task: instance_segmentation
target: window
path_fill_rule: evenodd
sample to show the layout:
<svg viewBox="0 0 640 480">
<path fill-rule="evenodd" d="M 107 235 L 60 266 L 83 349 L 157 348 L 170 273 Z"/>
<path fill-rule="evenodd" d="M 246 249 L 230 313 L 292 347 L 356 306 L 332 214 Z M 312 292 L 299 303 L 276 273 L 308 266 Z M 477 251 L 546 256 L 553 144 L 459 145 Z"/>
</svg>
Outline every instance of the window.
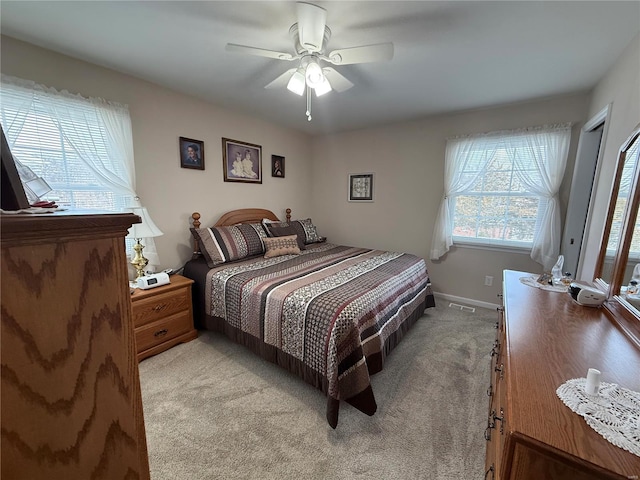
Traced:
<svg viewBox="0 0 640 480">
<path fill-rule="evenodd" d="M 135 194 L 128 164 L 132 159 L 126 158 L 129 147 L 117 143 L 123 141 L 123 137 L 113 133 L 115 129 L 130 128 L 129 112 L 125 107 L 94 99 L 88 99 L 63 93 L 27 82 L 2 76 L 0 119 L 12 152 L 17 161 L 29 168 L 37 175 L 45 179 L 53 190 L 45 197 L 56 200 L 59 204 L 75 208 L 120 211 L 131 204 L 131 199 Z"/>
<path fill-rule="evenodd" d="M 568 152 L 571 128 L 569 124 L 539 127 L 509 132 L 497 132 L 460 138 L 449 139 L 446 144 L 444 194 L 434 229 L 430 259 L 440 259 L 454 243 L 471 243 L 488 246 L 528 248 L 531 258 L 548 270 L 557 261 L 560 244 L 560 215 L 558 192 L 564 173 Z"/>
<path fill-rule="evenodd" d="M 45 180 L 53 190 L 44 196 L 70 208 L 118 212 L 139 204 L 135 189 L 135 176 L 131 122 L 127 106 L 95 98 L 86 98 L 36 84 L 30 81 L 2 75 L 0 87 L 0 121 L 11 150 L 17 161 Z M 154 239 L 144 239 L 146 256 L 153 265 L 159 265 Z M 134 240 L 126 238 L 127 250 L 131 252 Z"/>
<path fill-rule="evenodd" d="M 536 226 L 540 224 L 542 213 L 546 204 L 546 199 L 530 192 L 516 173 L 511 153 L 505 147 L 498 147 L 489 162 L 484 165 L 480 162 L 469 162 L 462 173 L 475 179 L 468 191 L 463 194 L 451 197 L 451 208 L 454 213 L 452 230 L 454 243 L 472 243 L 488 245 L 532 248 Z M 528 174 L 533 174 L 530 167 Z"/>
</svg>

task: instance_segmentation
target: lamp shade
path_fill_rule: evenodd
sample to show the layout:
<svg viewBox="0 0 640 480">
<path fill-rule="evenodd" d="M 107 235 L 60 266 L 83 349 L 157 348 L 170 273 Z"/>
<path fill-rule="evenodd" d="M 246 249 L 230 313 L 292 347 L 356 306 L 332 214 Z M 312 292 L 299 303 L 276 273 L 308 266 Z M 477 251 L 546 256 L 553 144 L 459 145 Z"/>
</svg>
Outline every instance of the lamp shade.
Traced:
<svg viewBox="0 0 640 480">
<path fill-rule="evenodd" d="M 155 237 L 163 235 L 163 233 L 154 223 L 145 207 L 134 207 L 129 210 L 141 218 L 141 223 L 133 224 L 129 229 L 128 237 L 136 239 Z"/>
<path fill-rule="evenodd" d="M 317 97 L 319 97 L 333 90 L 332 89 L 332 88 L 329 81 L 326 77 L 323 77 L 323 81 L 322 82 L 315 86 L 314 90 L 316 94 Z"/>
<path fill-rule="evenodd" d="M 287 87 L 288 90 L 301 96 L 304 92 L 306 86 L 305 81 L 305 77 L 303 73 L 302 74 L 302 69 L 299 68 L 292 76 L 289 81 Z"/>
</svg>

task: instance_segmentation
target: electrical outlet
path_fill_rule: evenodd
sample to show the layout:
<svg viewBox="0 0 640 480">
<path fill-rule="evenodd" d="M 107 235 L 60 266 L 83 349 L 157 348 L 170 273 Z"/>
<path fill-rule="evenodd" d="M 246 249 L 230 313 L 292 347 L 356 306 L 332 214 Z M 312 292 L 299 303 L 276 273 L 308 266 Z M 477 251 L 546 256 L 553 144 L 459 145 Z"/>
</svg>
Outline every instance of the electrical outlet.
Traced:
<svg viewBox="0 0 640 480">
<path fill-rule="evenodd" d="M 493 284 L 493 276 L 485 276 L 485 280 L 484 285 L 487 286 L 492 286 Z"/>
</svg>

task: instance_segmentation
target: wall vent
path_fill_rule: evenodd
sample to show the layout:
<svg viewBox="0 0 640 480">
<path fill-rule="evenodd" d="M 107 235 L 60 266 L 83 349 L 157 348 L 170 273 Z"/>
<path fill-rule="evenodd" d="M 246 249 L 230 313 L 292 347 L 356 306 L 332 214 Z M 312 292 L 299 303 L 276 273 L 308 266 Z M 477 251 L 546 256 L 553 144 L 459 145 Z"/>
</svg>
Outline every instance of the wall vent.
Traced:
<svg viewBox="0 0 640 480">
<path fill-rule="evenodd" d="M 475 308 L 473 307 L 463 305 L 451 302 L 448 307 L 458 309 L 462 311 L 468 311 L 473 313 L 475 312 Z"/>
</svg>

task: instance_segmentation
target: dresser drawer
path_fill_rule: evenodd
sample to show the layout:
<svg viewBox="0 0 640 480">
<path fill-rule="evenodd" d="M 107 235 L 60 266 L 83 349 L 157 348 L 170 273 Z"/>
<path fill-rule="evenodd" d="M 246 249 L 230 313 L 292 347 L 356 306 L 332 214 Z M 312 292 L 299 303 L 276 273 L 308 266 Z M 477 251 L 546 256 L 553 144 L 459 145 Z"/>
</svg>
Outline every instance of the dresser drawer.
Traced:
<svg viewBox="0 0 640 480">
<path fill-rule="evenodd" d="M 178 312 L 189 310 L 191 302 L 190 289 L 178 289 L 164 294 L 138 300 L 132 304 L 134 326 L 138 327 L 167 317 Z"/>
<path fill-rule="evenodd" d="M 141 327 L 135 329 L 135 334 L 138 353 L 166 342 L 171 339 L 176 337 L 193 329 L 192 323 L 192 319 L 188 311 L 176 314 L 155 322 L 147 324 Z"/>
</svg>

